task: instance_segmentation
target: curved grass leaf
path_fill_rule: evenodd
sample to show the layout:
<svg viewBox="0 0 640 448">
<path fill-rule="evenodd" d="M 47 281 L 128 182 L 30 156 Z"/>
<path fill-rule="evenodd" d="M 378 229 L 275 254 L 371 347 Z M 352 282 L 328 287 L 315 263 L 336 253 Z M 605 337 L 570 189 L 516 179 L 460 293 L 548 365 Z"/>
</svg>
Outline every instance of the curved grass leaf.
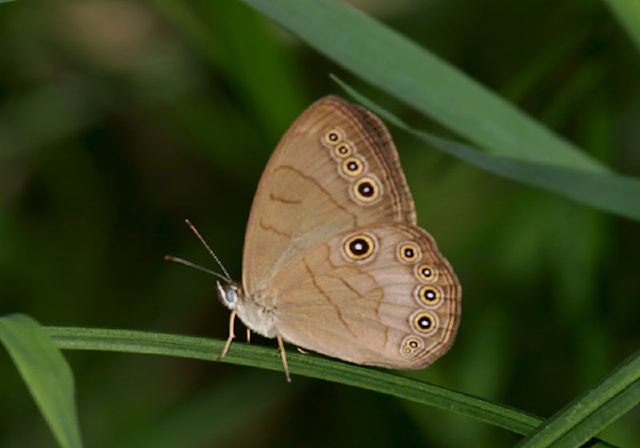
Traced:
<svg viewBox="0 0 640 448">
<path fill-rule="evenodd" d="M 462 414 L 524 435 L 542 422 L 540 418 L 514 409 L 444 388 L 375 369 L 357 366 L 312 355 L 303 355 L 289 351 L 287 355 L 290 369 L 293 374 L 326 380 L 380 392 Z M 83 349 L 166 355 L 213 361 L 217 361 L 223 347 L 224 341 L 185 336 L 163 334 L 124 330 L 81 328 L 48 327 L 49 334 L 61 349 Z M 281 371 L 282 366 L 278 350 L 235 342 L 223 362 Z"/>
<path fill-rule="evenodd" d="M 542 422 L 541 418 L 512 408 L 438 386 L 404 377 L 393 373 L 346 363 L 313 355 L 305 355 L 289 352 L 287 354 L 290 369 L 293 374 L 330 381 L 374 391 L 447 410 L 521 434 L 526 434 Z M 225 341 L 195 337 L 122 330 L 58 327 L 48 327 L 49 334 L 59 347 L 63 349 L 97 350 L 164 355 L 214 361 L 218 359 Z M 279 371 L 283 370 L 278 350 L 235 342 L 224 362 Z M 611 446 L 603 442 L 594 440 L 594 446 Z"/>
<path fill-rule="evenodd" d="M 398 118 L 360 94 L 341 80 L 334 78 L 348 94 L 387 121 L 410 133 L 419 139 L 444 152 L 480 168 L 501 176 L 563 195 L 587 205 L 636 220 L 640 220 L 640 179 L 609 173 L 597 172 L 518 160 L 485 153 L 454 141 L 434 136 L 428 133 L 411 128 Z"/>
<path fill-rule="evenodd" d="M 519 446 L 528 448 L 549 447 L 573 447 L 580 446 L 621 416 L 640 403 L 640 352 L 637 352 L 626 360 L 614 371 L 595 387 L 571 403 L 546 421 L 524 439 Z"/>
<path fill-rule="evenodd" d="M 468 139 L 476 145 L 494 154 L 518 160 L 554 165 L 597 172 L 607 172 L 607 168 L 523 113 L 515 107 L 459 70 L 403 36 L 343 2 L 334 0 L 242 0 L 246 3 L 289 30 L 323 54 L 366 81 L 406 103 Z"/>
<path fill-rule="evenodd" d="M 74 448 L 82 446 L 75 404 L 73 375 L 69 366 L 59 350 L 39 324 L 34 320 L 24 315 L 16 314 L 0 318 L 0 339 L 14 361 L 22 377 L 60 446 Z"/>
</svg>

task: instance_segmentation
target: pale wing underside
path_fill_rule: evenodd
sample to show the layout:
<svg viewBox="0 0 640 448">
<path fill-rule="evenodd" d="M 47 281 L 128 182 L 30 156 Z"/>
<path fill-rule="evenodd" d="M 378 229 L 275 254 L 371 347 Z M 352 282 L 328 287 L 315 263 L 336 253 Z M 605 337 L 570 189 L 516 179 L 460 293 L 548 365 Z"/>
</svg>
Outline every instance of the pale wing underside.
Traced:
<svg viewBox="0 0 640 448">
<path fill-rule="evenodd" d="M 271 281 L 266 295 L 273 302 L 266 305 L 274 309 L 276 330 L 286 340 L 301 347 L 355 363 L 405 369 L 422 368 L 444 354 L 452 343 L 459 323 L 461 290 L 459 283 L 449 264 L 439 252 L 433 239 L 422 229 L 401 224 L 362 226 L 333 237 L 310 248 L 284 266 Z M 344 243 L 354 236 L 367 235 L 375 241 L 376 247 L 372 256 L 364 261 L 353 261 L 345 252 Z M 411 263 L 399 259 L 398 248 L 407 242 L 414 242 L 419 248 L 420 257 Z M 440 302 L 427 305 L 420 300 L 416 292 L 422 288 L 432 288 L 442 294 Z M 434 327 L 426 333 L 415 325 L 423 314 L 433 320 Z M 435 275 L 431 280 L 421 279 L 415 268 L 424 265 L 431 266 Z"/>
<path fill-rule="evenodd" d="M 326 97 L 316 102 L 305 111 L 288 130 L 271 157 L 258 186 L 247 227 L 243 260 L 243 290 L 249 295 L 266 287 L 270 278 L 290 260 L 309 247 L 340 232 L 371 223 L 399 223 L 416 224 L 414 205 L 398 160 L 398 155 L 387 131 L 381 121 L 364 109 L 351 105 L 336 97 Z M 355 152 L 354 157 L 365 161 L 366 172 L 373 173 L 381 184 L 381 196 L 375 204 L 362 205 L 355 201 L 351 189 L 355 180 L 340 172 L 342 160 L 332 154 L 332 148 L 321 140 L 330 129 L 339 129 Z"/>
</svg>

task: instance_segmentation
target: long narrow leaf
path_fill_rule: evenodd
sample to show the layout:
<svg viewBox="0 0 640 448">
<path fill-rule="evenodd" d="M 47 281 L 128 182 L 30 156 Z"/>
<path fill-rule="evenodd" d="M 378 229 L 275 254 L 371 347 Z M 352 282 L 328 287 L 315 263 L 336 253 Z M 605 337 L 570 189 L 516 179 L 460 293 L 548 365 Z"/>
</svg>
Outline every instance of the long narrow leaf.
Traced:
<svg viewBox="0 0 640 448">
<path fill-rule="evenodd" d="M 637 352 L 626 360 L 612 373 L 592 389 L 547 420 L 521 442 L 521 447 L 531 448 L 544 447 L 573 447 L 580 446 L 621 416 L 640 403 L 640 352 Z"/>
<path fill-rule="evenodd" d="M 0 318 L 0 339 L 14 361 L 21 375 L 60 446 L 67 448 L 76 448 L 82 446 L 74 396 L 74 385 L 72 372 L 62 354 L 43 329 L 36 321 L 24 315 L 15 314 Z"/>
<path fill-rule="evenodd" d="M 540 418 L 512 408 L 438 386 L 404 377 L 393 373 L 354 365 L 313 355 L 304 355 L 288 352 L 289 367 L 294 375 L 301 375 L 339 383 L 374 391 L 447 410 L 521 434 L 526 434 L 542 422 Z M 164 355 L 213 361 L 218 360 L 224 341 L 185 336 L 122 330 L 58 327 L 49 327 L 48 332 L 59 347 L 64 349 L 97 350 Z M 278 350 L 235 342 L 224 362 L 273 370 L 283 370 Z M 594 446 L 611 446 L 602 441 L 594 440 Z"/>
<path fill-rule="evenodd" d="M 627 176 L 569 168 L 541 163 L 529 162 L 488 154 L 463 144 L 442 138 L 411 128 L 398 118 L 360 94 L 345 83 L 336 78 L 336 80 L 348 94 L 387 121 L 414 135 L 421 140 L 442 151 L 480 168 L 504 177 L 560 194 L 590 206 L 640 221 L 640 180 Z"/>
<path fill-rule="evenodd" d="M 603 165 L 588 156 L 459 70 L 415 43 L 343 2 L 335 0 L 242 0 L 246 3 L 289 30 L 325 55 L 363 79 L 434 119 L 490 152 L 513 159 L 602 172 L 607 170 Z"/>
<path fill-rule="evenodd" d="M 527 433 L 541 422 L 540 418 L 514 409 L 441 387 L 410 379 L 391 373 L 353 365 L 312 355 L 304 355 L 288 352 L 287 356 L 291 373 L 332 381 L 380 392 L 443 409 L 447 409 L 521 434 Z M 122 330 L 80 328 L 48 327 L 49 334 L 60 348 L 117 351 L 135 353 L 157 354 L 214 361 L 218 359 L 224 344 L 222 341 L 193 337 Z M 279 354 L 276 350 L 257 346 L 234 343 L 229 353 L 225 358 L 225 362 L 274 370 L 283 370 Z"/>
</svg>

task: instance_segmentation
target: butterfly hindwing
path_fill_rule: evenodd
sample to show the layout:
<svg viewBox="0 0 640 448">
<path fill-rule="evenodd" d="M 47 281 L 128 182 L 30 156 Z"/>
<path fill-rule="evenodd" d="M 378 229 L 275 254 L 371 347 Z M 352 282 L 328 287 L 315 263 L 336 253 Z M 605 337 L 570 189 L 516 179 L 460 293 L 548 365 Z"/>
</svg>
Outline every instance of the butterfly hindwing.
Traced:
<svg viewBox="0 0 640 448">
<path fill-rule="evenodd" d="M 277 331 L 287 340 L 304 348 L 356 363 L 408 369 L 424 367 L 442 355 L 453 342 L 459 322 L 461 287 L 450 265 L 440 253 L 433 239 L 423 230 L 417 227 L 397 223 L 368 225 L 341 233 L 314 245 L 286 264 L 273 278 L 267 294 L 273 301 L 267 305 L 274 309 Z"/>
</svg>

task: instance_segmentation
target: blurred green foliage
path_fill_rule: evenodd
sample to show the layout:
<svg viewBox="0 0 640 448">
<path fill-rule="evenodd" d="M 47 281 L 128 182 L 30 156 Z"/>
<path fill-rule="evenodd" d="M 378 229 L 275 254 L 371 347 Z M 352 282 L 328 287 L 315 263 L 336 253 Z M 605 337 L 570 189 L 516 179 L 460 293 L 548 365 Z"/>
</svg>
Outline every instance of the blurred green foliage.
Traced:
<svg viewBox="0 0 640 448">
<path fill-rule="evenodd" d="M 212 278 L 162 261 L 167 251 L 207 265 L 211 261 L 182 221 L 187 217 L 196 223 L 235 277 L 239 278 L 244 227 L 259 174 L 282 132 L 308 103 L 330 92 L 341 93 L 327 76 L 335 72 L 406 120 L 443 135 L 446 131 L 367 87 L 242 4 L 229 0 L 130 2 L 123 0 L 89 0 L 62 2 L 15 2 L 0 5 L 0 315 L 23 311 L 45 324 L 124 328 L 225 337 L 228 313 L 216 302 Z M 612 217 L 463 165 L 392 128 L 421 221 L 456 268 L 464 287 L 463 316 L 458 340 L 450 353 L 429 369 L 411 375 L 547 417 L 587 388 L 640 345 L 638 318 L 640 314 L 640 229 L 637 223 Z M 448 447 L 509 446 L 519 439 L 510 433 L 439 411 L 364 391 L 297 377 L 288 387 L 278 373 L 186 360 L 105 353 L 64 352 L 74 371 L 80 419 L 86 446 L 355 446 L 423 445 Z M 533 0 L 528 2 L 449 0 L 385 2 L 361 0 L 357 5 L 468 73 L 603 162 L 626 174 L 640 176 L 640 61 L 634 42 L 601 2 Z M 0 447 L 52 446 L 53 440 L 6 353 L 0 359 Z M 608 429 L 602 437 L 621 446 L 640 446 L 640 413 L 636 409 Z"/>
</svg>

